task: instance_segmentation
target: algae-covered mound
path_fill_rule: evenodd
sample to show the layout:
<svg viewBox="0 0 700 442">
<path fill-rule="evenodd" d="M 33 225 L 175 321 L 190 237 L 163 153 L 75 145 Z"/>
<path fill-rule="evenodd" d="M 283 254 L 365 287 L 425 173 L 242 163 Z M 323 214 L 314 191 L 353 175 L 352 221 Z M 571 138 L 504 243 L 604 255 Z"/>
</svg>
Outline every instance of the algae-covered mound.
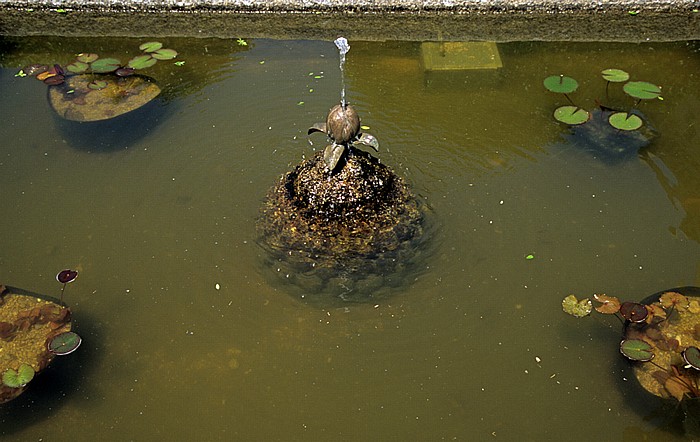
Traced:
<svg viewBox="0 0 700 442">
<path fill-rule="evenodd" d="M 278 274 L 302 287 L 304 296 L 322 293 L 338 296 L 345 300 L 377 299 L 381 288 L 388 284 L 399 285 L 406 277 L 425 229 L 425 210 L 422 204 L 410 191 L 404 180 L 370 154 L 358 149 L 350 149 L 333 171 L 329 170 L 321 152 L 306 160 L 285 175 L 269 192 L 262 208 L 257 227 L 261 242 L 270 253 Z"/>
<path fill-rule="evenodd" d="M 25 369 L 37 373 L 45 369 L 54 357 L 54 353 L 49 350 L 47 345 L 53 337 L 71 330 L 71 313 L 69 308 L 48 298 L 40 298 L 22 292 L 21 290 L 0 286 L 0 374 L 4 377 L 0 384 L 0 404 L 15 398 L 25 391 L 27 386 L 24 382 L 17 385 L 6 382 L 8 373 L 15 373 Z"/>
</svg>

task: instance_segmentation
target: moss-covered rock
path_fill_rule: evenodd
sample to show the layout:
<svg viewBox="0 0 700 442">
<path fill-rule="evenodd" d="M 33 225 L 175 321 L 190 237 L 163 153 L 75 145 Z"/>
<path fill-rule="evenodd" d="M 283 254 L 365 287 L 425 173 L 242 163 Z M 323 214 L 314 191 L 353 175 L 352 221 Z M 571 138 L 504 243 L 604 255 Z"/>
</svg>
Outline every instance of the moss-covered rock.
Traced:
<svg viewBox="0 0 700 442">
<path fill-rule="evenodd" d="M 329 170 L 321 152 L 306 160 L 282 177 L 266 196 L 257 225 L 261 243 L 270 251 L 271 264 L 282 277 L 296 283 L 302 290 L 302 296 L 331 295 L 347 300 L 375 300 L 389 285 L 400 285 L 408 276 L 424 234 L 426 212 L 424 206 L 411 192 L 406 183 L 389 168 L 367 152 L 351 148 L 333 171 Z"/>
</svg>

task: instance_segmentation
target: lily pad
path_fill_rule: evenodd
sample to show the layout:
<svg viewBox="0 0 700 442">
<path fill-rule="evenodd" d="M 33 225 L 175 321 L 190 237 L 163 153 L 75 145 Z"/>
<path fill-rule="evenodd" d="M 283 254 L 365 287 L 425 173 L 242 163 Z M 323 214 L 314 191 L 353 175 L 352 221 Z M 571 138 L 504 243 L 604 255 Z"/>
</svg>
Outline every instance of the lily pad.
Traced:
<svg viewBox="0 0 700 442">
<path fill-rule="evenodd" d="M 35 374 L 34 370 L 29 364 L 23 363 L 16 372 L 14 369 L 9 369 L 4 372 L 2 376 L 2 380 L 5 385 L 12 388 L 20 388 L 24 386 L 30 382 L 33 378 Z"/>
<path fill-rule="evenodd" d="M 49 88 L 49 102 L 58 115 L 68 120 L 84 122 L 105 120 L 116 117 L 139 108 L 156 98 L 160 93 L 160 89 L 150 78 L 136 75 L 125 77 L 119 77 L 115 75 L 76 75 L 66 79 L 64 86 Z M 98 90 L 92 89 L 89 85 L 97 80 L 106 82 L 106 86 Z"/>
<path fill-rule="evenodd" d="M 576 125 L 584 123 L 589 120 L 590 116 L 589 112 L 583 109 L 576 106 L 566 105 L 568 106 L 562 106 L 558 108 L 554 111 L 554 118 L 558 121 L 571 125 Z"/>
<path fill-rule="evenodd" d="M 594 308 L 600 313 L 607 314 L 612 314 L 617 313 L 620 309 L 621 304 L 619 298 L 602 294 L 595 294 L 594 299 L 603 305 L 601 305 Z"/>
<path fill-rule="evenodd" d="M 620 308 L 620 313 L 623 317 L 625 319 L 631 322 L 636 323 L 644 322 L 648 315 L 648 311 L 645 305 L 633 302 L 623 302 Z"/>
<path fill-rule="evenodd" d="M 661 88 L 658 86 L 648 82 L 638 81 L 628 82 L 623 86 L 623 90 L 629 95 L 635 98 L 640 99 L 653 99 L 657 98 L 661 96 Z"/>
<path fill-rule="evenodd" d="M 139 70 L 139 69 L 143 69 L 151 67 L 157 63 L 157 60 L 149 54 L 137 56 L 128 61 L 128 67 Z"/>
<path fill-rule="evenodd" d="M 623 82 L 629 80 L 629 74 L 625 71 L 618 69 L 606 69 L 602 71 L 602 75 L 605 80 L 611 82 Z"/>
<path fill-rule="evenodd" d="M 140 45 L 139 48 L 141 50 L 148 53 L 156 51 L 162 48 L 162 46 L 163 46 L 161 42 L 151 41 L 153 42 L 147 42 Z"/>
<path fill-rule="evenodd" d="M 156 51 L 151 54 L 155 59 L 162 60 L 169 60 L 174 58 L 179 54 L 175 51 L 176 50 L 163 48 Z"/>
<path fill-rule="evenodd" d="M 57 355 L 66 355 L 75 351 L 80 345 L 82 341 L 81 337 L 74 332 L 68 331 L 57 335 L 50 340 L 47 347 L 50 352 Z"/>
<path fill-rule="evenodd" d="M 74 270 L 69 269 L 65 269 L 65 270 L 60 271 L 56 276 L 57 281 L 61 283 L 66 284 L 72 282 L 77 278 L 78 274 L 78 272 Z"/>
<path fill-rule="evenodd" d="M 585 298 L 579 301 L 575 295 L 571 294 L 562 300 L 562 305 L 563 311 L 567 313 L 576 317 L 584 317 L 590 314 L 592 310 L 592 304 L 589 298 Z"/>
<path fill-rule="evenodd" d="M 543 84 L 549 91 L 557 93 L 563 93 L 565 94 L 573 92 L 578 88 L 578 82 L 573 78 L 562 75 L 556 75 L 545 78 Z"/>
<path fill-rule="evenodd" d="M 121 67 L 121 63 L 118 59 L 112 58 L 101 58 L 103 59 L 98 59 L 91 64 L 91 70 L 95 73 L 109 73 L 114 71 Z"/>
<path fill-rule="evenodd" d="M 682 354 L 685 361 L 688 365 L 697 370 L 700 370 L 700 350 L 696 347 L 691 346 L 684 350 Z"/>
<path fill-rule="evenodd" d="M 634 114 L 625 112 L 616 112 L 611 114 L 608 120 L 611 125 L 616 129 L 630 131 L 638 129 L 643 125 L 642 119 L 638 116 Z"/>
<path fill-rule="evenodd" d="M 81 61 L 77 60 L 73 62 L 66 66 L 66 69 L 71 72 L 76 74 L 80 74 L 85 72 L 89 69 L 89 64 Z"/>
<path fill-rule="evenodd" d="M 84 63 L 91 63 L 97 60 L 100 57 L 96 54 L 92 53 L 81 53 L 77 55 L 77 60 Z"/>
<path fill-rule="evenodd" d="M 625 339 L 620 344 L 620 351 L 624 356 L 633 361 L 643 362 L 650 361 L 654 358 L 654 354 L 652 346 L 644 340 L 638 339 Z"/>
</svg>

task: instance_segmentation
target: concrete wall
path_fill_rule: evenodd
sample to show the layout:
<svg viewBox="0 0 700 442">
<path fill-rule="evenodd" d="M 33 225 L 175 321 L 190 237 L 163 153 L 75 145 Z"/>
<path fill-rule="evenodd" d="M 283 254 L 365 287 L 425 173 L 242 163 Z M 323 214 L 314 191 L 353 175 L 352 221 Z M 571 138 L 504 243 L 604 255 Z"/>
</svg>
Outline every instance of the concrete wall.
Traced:
<svg viewBox="0 0 700 442">
<path fill-rule="evenodd" d="M 700 39 L 700 1 L 680 0 L 507 0 L 283 0 L 69 0 L 65 1 L 13 0 L 0 0 L 0 35 L 62 35 L 85 36 L 96 35 L 234 37 L 259 38 L 332 39 L 341 34 L 353 40 L 483 40 L 489 41 L 550 40 L 662 41 Z"/>
</svg>

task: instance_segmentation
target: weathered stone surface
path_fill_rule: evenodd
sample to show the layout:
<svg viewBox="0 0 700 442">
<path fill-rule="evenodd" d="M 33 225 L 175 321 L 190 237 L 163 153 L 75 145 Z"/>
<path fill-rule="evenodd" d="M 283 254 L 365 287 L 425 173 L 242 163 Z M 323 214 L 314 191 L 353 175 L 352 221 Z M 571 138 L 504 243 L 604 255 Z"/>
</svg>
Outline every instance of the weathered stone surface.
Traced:
<svg viewBox="0 0 700 442">
<path fill-rule="evenodd" d="M 323 292 L 337 296 L 352 292 L 355 300 L 372 299 L 372 294 L 358 288 L 357 281 L 367 281 L 366 289 L 377 289 L 378 275 L 383 277 L 400 271 L 410 264 L 425 229 L 425 211 L 420 202 L 410 191 L 404 181 L 369 153 L 351 148 L 343 165 L 331 173 L 326 166 L 321 151 L 283 176 L 276 186 L 271 189 L 262 207 L 258 225 L 261 243 L 269 252 L 279 273 L 286 278 L 301 283 L 305 290 Z"/>
</svg>

